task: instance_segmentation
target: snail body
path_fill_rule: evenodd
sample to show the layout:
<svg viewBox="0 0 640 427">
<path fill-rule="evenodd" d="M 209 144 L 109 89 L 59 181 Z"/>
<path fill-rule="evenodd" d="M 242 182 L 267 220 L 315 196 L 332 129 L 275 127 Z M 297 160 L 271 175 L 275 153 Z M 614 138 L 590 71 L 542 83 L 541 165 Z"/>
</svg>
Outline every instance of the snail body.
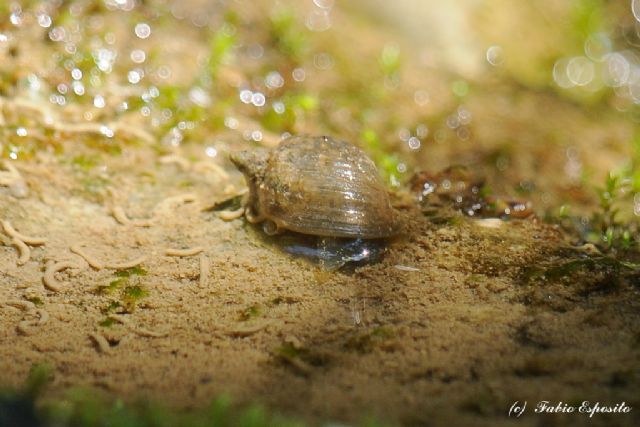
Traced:
<svg viewBox="0 0 640 427">
<path fill-rule="evenodd" d="M 262 149 L 231 154 L 231 160 L 245 176 L 250 191 L 245 212 L 247 220 L 254 223 L 262 222 L 265 233 L 272 235 L 286 230 L 319 236 L 368 239 L 385 238 L 397 234 L 398 230 L 395 212 L 391 206 L 389 197 L 373 163 L 362 150 L 350 144 L 327 137 L 295 136 L 283 140 L 276 148 L 270 150 Z"/>
</svg>

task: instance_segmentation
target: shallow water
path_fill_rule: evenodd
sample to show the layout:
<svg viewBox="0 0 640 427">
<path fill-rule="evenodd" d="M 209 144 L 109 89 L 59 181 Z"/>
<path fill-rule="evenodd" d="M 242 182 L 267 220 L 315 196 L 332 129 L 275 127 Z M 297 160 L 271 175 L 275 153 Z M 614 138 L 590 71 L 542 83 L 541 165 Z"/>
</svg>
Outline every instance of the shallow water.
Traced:
<svg viewBox="0 0 640 427">
<path fill-rule="evenodd" d="M 0 233 L 0 369 L 3 383 L 18 387 L 34 364 L 49 362 L 55 374 L 45 396 L 57 398 L 80 383 L 130 401 L 144 391 L 146 397 L 186 409 L 204 405 L 214 396 L 230 392 L 241 402 L 261 401 L 270 407 L 315 423 L 332 419 L 354 424 L 367 415 L 405 425 L 511 425 L 506 413 L 514 401 L 561 400 L 621 401 L 638 407 L 638 254 L 624 246 L 624 232 L 637 233 L 634 156 L 635 108 L 626 91 L 588 86 L 558 87 L 548 58 L 584 57 L 582 40 L 599 28 L 569 28 L 564 22 L 586 23 L 580 16 L 617 16 L 621 26 L 631 28 L 633 16 L 611 4 L 581 12 L 549 1 L 537 6 L 498 0 L 446 9 L 469 14 L 465 32 L 472 32 L 481 61 L 471 69 L 455 69 L 433 44 L 402 35 L 352 6 L 329 2 L 160 2 L 59 2 L 0 5 L 0 66 L 0 156 L 17 170 L 0 167 L 0 217 L 24 235 L 48 240 L 23 252 L 7 232 Z M 245 181 L 226 158 L 229 152 L 258 145 L 273 146 L 287 133 L 329 134 L 359 144 L 375 161 L 393 193 L 393 202 L 406 226 L 403 236 L 393 243 L 326 240 L 287 235 L 270 238 L 241 219 L 221 220 L 219 210 L 239 208 Z M 440 185 L 418 202 L 408 182 L 415 173 Z M 70 261 L 79 266 L 54 273 L 59 291 L 44 286 L 47 268 Z M 92 267 L 72 246 L 106 266 L 143 260 L 131 269 Z M 637 413 L 625 418 L 601 417 L 600 423 L 637 424 Z M 630 176 L 606 180 L 607 173 L 619 167 L 633 168 Z M 559 425 L 588 425 L 590 418 L 553 419 Z M 510 201 L 525 202 L 527 215 L 512 215 Z M 546 424 L 550 419 L 526 413 L 526 423 Z M 465 164 L 468 175 L 447 175 L 456 164 Z M 610 33 L 613 54 L 626 46 Z M 482 210 L 470 217 L 464 211 L 480 202 Z M 503 30 L 518 22 L 519 33 Z M 362 263 L 365 249 L 373 262 Z"/>
</svg>

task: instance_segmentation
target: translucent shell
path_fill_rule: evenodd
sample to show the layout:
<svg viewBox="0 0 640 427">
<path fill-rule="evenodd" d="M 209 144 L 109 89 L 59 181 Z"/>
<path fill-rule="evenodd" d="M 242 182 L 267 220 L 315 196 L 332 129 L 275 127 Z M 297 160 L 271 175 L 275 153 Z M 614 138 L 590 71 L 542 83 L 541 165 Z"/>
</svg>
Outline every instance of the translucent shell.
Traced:
<svg viewBox="0 0 640 427">
<path fill-rule="evenodd" d="M 358 148 L 350 144 L 327 137 L 295 136 L 282 141 L 278 147 L 268 152 L 258 168 L 244 167 L 248 180 L 252 180 L 250 206 L 256 218 L 272 222 L 277 231 L 284 229 L 306 234 L 337 237 L 382 238 L 394 235 L 398 231 L 395 213 L 391 206 L 388 194 L 373 162 Z"/>
</svg>

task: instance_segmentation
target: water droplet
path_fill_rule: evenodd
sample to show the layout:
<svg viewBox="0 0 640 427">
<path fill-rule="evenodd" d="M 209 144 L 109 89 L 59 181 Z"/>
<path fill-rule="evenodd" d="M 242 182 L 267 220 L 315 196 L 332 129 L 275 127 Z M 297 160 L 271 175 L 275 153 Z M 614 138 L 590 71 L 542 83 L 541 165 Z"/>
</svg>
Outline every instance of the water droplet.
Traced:
<svg viewBox="0 0 640 427">
<path fill-rule="evenodd" d="M 334 61 L 331 55 L 327 53 L 319 53 L 315 55 L 314 56 L 314 66 L 319 69 L 322 70 L 327 70 L 333 67 L 334 63 Z"/>
<path fill-rule="evenodd" d="M 215 147 L 211 146 L 210 146 L 205 149 L 205 152 L 207 156 L 212 158 L 216 156 L 217 154 L 217 150 Z"/>
<path fill-rule="evenodd" d="M 504 61 L 503 54 L 503 49 L 499 46 L 492 46 L 487 49 L 486 54 L 486 58 L 489 63 L 493 66 L 497 66 L 501 65 Z"/>
<path fill-rule="evenodd" d="M 135 64 L 140 64 L 144 62 L 146 58 L 146 54 L 144 50 L 136 49 L 130 52 L 130 58 Z"/>
<path fill-rule="evenodd" d="M 83 74 L 81 70 L 77 68 L 75 68 L 71 71 L 71 75 L 74 80 L 79 80 L 82 78 Z"/>
<path fill-rule="evenodd" d="M 240 90 L 239 97 L 242 103 L 249 104 L 252 102 L 253 91 L 247 89 Z"/>
<path fill-rule="evenodd" d="M 603 59 L 602 68 L 602 79 L 605 85 L 612 87 L 618 87 L 627 83 L 631 69 L 630 63 L 624 55 L 618 52 L 613 52 L 615 53 L 606 54 Z"/>
<path fill-rule="evenodd" d="M 137 37 L 142 38 L 140 39 L 145 39 L 149 37 L 151 33 L 151 28 L 148 24 L 144 23 L 138 23 L 135 27 L 134 31 Z"/>
<path fill-rule="evenodd" d="M 403 141 L 408 141 L 411 136 L 411 132 L 406 128 L 402 128 L 398 130 L 398 137 Z"/>
<path fill-rule="evenodd" d="M 284 79 L 280 73 L 276 71 L 275 71 L 268 73 L 265 78 L 265 82 L 266 86 L 272 89 L 279 88 L 283 86 L 284 84 Z"/>
<path fill-rule="evenodd" d="M 423 139 L 427 137 L 429 134 L 429 130 L 426 124 L 421 124 L 416 127 L 416 133 L 418 137 Z"/>
<path fill-rule="evenodd" d="M 51 17 L 45 14 L 39 14 L 37 18 L 38 22 L 39 25 L 44 28 L 48 28 L 50 27 L 52 22 Z"/>
<path fill-rule="evenodd" d="M 292 71 L 292 75 L 293 79 L 297 82 L 301 82 L 305 80 L 306 74 L 304 69 L 302 68 L 297 68 Z"/>
<path fill-rule="evenodd" d="M 419 106 L 424 106 L 428 104 L 430 100 L 430 98 L 428 92 L 424 90 L 417 90 L 414 94 L 414 102 Z"/>
<path fill-rule="evenodd" d="M 265 95 L 259 92 L 257 92 L 252 94 L 251 98 L 251 102 L 254 106 L 259 107 L 261 107 L 265 105 L 266 101 Z"/>
<path fill-rule="evenodd" d="M 598 62 L 603 60 L 606 54 L 610 53 L 612 47 L 612 43 L 610 38 L 604 33 L 595 33 L 590 35 L 585 42 L 584 49 L 586 56 L 593 60 Z"/>
<path fill-rule="evenodd" d="M 567 71 L 567 66 L 569 62 L 569 58 L 562 58 L 557 60 L 553 68 L 553 73 L 552 71 L 554 81 L 559 87 L 564 88 L 569 88 L 574 86 L 573 82 L 568 78 Z"/>
<path fill-rule="evenodd" d="M 471 112 L 461 105 L 458 109 L 458 113 L 457 114 L 460 124 L 464 125 L 468 125 L 472 120 L 472 116 Z"/>
<path fill-rule="evenodd" d="M 278 114 L 282 114 L 284 113 L 286 108 L 284 103 L 280 101 L 277 101 L 273 103 L 273 107 L 274 111 Z"/>
<path fill-rule="evenodd" d="M 193 87 L 189 92 L 189 99 L 195 104 L 201 107 L 208 107 L 211 103 L 211 98 L 205 90 L 200 87 Z"/>
<path fill-rule="evenodd" d="M 117 55 L 117 51 L 104 48 L 100 48 L 93 52 L 92 53 L 95 63 L 102 72 L 109 73 L 112 71 L 113 63 L 115 62 Z"/>
<path fill-rule="evenodd" d="M 593 80 L 595 73 L 595 68 L 593 62 L 589 59 L 582 56 L 578 56 L 570 59 L 567 65 L 566 71 L 568 79 L 575 85 L 580 86 L 584 86 L 588 84 Z"/>
<path fill-rule="evenodd" d="M 460 126 L 460 123 L 458 118 L 457 115 L 451 115 L 447 117 L 446 122 L 447 127 L 448 127 L 451 129 L 455 129 Z"/>
<path fill-rule="evenodd" d="M 64 28 L 62 27 L 55 27 L 49 31 L 49 38 L 53 41 L 57 42 L 62 41 L 64 40 L 66 36 L 66 32 Z"/>
<path fill-rule="evenodd" d="M 134 84 L 135 84 L 139 83 L 143 76 L 143 74 L 142 70 L 136 70 L 138 69 L 129 71 L 127 76 L 129 83 Z"/>
<path fill-rule="evenodd" d="M 252 140 L 257 142 L 262 141 L 263 137 L 262 131 L 256 130 L 251 133 L 251 138 Z"/>
<path fill-rule="evenodd" d="M 72 86 L 73 90 L 76 95 L 80 96 L 84 95 L 85 91 L 84 85 L 81 83 L 83 82 L 75 81 L 73 83 L 72 81 Z"/>
<path fill-rule="evenodd" d="M 18 26 L 20 26 L 22 22 L 22 17 L 21 12 L 13 12 L 10 16 L 10 21 L 13 25 Z"/>
<path fill-rule="evenodd" d="M 309 13 L 306 20 L 306 27 L 312 31 L 318 32 L 322 32 L 327 30 L 331 28 L 332 24 L 331 18 L 329 10 L 314 10 Z"/>
<path fill-rule="evenodd" d="M 168 65 L 163 65 L 159 67 L 157 71 L 157 76 L 162 79 L 168 79 L 171 75 L 171 70 Z"/>
<path fill-rule="evenodd" d="M 96 95 L 94 98 L 93 103 L 94 107 L 99 108 L 104 108 L 106 104 L 104 97 L 100 95 Z"/>
<path fill-rule="evenodd" d="M 631 3 L 632 8 L 632 12 L 636 20 L 640 22 L 640 0 L 632 0 L 632 5 Z"/>
<path fill-rule="evenodd" d="M 102 125 L 99 130 L 101 131 L 99 132 L 108 138 L 112 138 L 114 135 L 114 134 L 113 130 L 108 127 L 109 126 Z"/>
</svg>

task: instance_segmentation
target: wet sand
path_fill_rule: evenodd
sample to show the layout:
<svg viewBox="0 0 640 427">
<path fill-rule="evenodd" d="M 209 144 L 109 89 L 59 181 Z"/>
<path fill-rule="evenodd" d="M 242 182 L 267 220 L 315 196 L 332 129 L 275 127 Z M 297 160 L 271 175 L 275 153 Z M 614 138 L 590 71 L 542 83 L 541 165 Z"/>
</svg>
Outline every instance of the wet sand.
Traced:
<svg viewBox="0 0 640 427">
<path fill-rule="evenodd" d="M 137 148 L 116 176 L 123 182 L 112 195 L 131 219 L 152 219 L 150 227 L 117 222 L 112 208 L 74 195 L 74 171 L 65 165 L 23 164 L 22 175 L 33 191 L 25 200 L 1 194 L 2 216 L 23 234 L 47 238 L 46 244 L 31 248 L 31 258 L 22 266 L 16 265 L 16 248 L 0 246 L 0 264 L 5 266 L 1 282 L 0 370 L 4 384 L 19 386 L 33 364 L 48 362 L 55 368 L 48 395 L 59 396 L 69 387 L 90 386 L 127 399 L 143 396 L 181 407 L 195 407 L 226 391 L 241 401 L 263 401 L 275 409 L 309 420 L 356 421 L 367 415 L 407 425 L 441 424 L 511 425 L 507 411 L 514 401 L 594 401 L 638 405 L 638 338 L 640 331 L 637 276 L 623 275 L 598 265 L 544 278 L 532 273 L 532 266 L 544 271 L 587 256 L 567 247 L 559 230 L 536 219 L 485 222 L 467 218 L 436 224 L 413 206 L 400 209 L 405 235 L 391 244 L 381 263 L 333 272 L 285 253 L 242 218 L 223 222 L 215 211 L 203 210 L 208 201 L 226 197 L 222 189 L 230 182 L 240 190 L 243 179 L 233 171 L 229 177 L 198 176 L 189 160 L 181 165 L 141 161 Z M 144 262 L 119 284 L 118 268 L 93 269 L 69 248 L 76 245 L 105 266 L 147 256 Z M 60 291 L 47 290 L 42 280 L 47 263 L 71 261 L 81 266 L 55 274 Z M 587 417 L 546 416 L 539 419 L 567 426 L 592 422 Z M 144 186 L 133 168 L 162 173 L 165 178 Z M 188 197 L 167 185 L 179 177 L 194 181 Z M 165 256 L 165 250 L 200 247 L 203 253 L 185 257 Z M 633 426 L 637 414 L 616 417 L 594 416 L 596 424 L 607 420 Z M 137 285 L 144 293 L 132 302 L 123 289 Z M 534 426 L 538 421 L 529 413 L 523 421 Z M 17 302 L 36 301 L 36 306 L 17 307 Z"/>
<path fill-rule="evenodd" d="M 135 111 L 117 113 L 115 106 L 128 96 L 122 68 L 105 78 L 105 87 L 114 92 L 109 109 L 97 110 L 86 97 L 59 109 L 44 102 L 18 105 L 28 93 L 19 88 L 5 89 L 1 119 L 11 125 L 4 148 L 16 142 L 16 127 L 25 121 L 29 131 L 14 165 L 22 181 L 21 186 L 0 186 L 0 217 L 24 235 L 46 238 L 45 245 L 29 245 L 30 258 L 21 260 L 9 234 L 0 232 L 0 385 L 19 387 L 34 364 L 50 363 L 54 377 L 43 398 L 61 398 L 70 388 L 85 387 L 132 401 L 140 396 L 181 408 L 196 408 L 227 392 L 240 402 L 262 401 L 275 410 L 314 423 L 333 420 L 353 424 L 368 416 L 403 425 L 640 425 L 640 279 L 636 270 L 587 248 L 575 249 L 559 228 L 537 219 L 477 221 L 444 208 L 426 217 L 401 184 L 394 191 L 404 230 L 379 263 L 332 272 L 283 252 L 276 242 L 240 217 L 226 222 L 212 206 L 244 191 L 244 180 L 227 160 L 227 153 L 254 145 L 246 136 L 259 128 L 262 146 L 277 143 L 279 135 L 260 126 L 264 111 L 241 103 L 237 91 L 264 77 L 263 65 L 283 71 L 293 95 L 319 95 L 316 111 L 297 112 L 294 132 L 333 135 L 362 145 L 364 132 L 375 129 L 386 151 L 407 160 L 404 182 L 416 168 L 434 172 L 459 162 L 468 165 L 500 195 L 511 196 L 524 188 L 540 217 L 571 201 L 582 216 L 593 210 L 595 196 L 580 179 L 584 170 L 597 181 L 627 157 L 634 124 L 602 107 L 586 113 L 584 108 L 549 91 L 500 82 L 486 70 L 469 81 L 470 95 L 464 99 L 451 94 L 452 80 L 461 79 L 420 53 L 425 50 L 390 35 L 383 26 L 335 8 L 333 31 L 316 34 L 312 52 L 332 52 L 336 71 L 315 69 L 309 53 L 305 83 L 291 81 L 292 64 L 274 45 L 265 17 L 273 4 L 265 0 L 255 10 L 238 7 L 238 33 L 244 45 L 235 50 L 236 62 L 223 64 L 210 91 L 215 101 L 193 131 L 173 145 L 172 133 Z M 117 35 L 116 50 L 163 48 L 161 56 L 149 66 L 176 64 L 168 81 L 150 72 L 149 85 L 194 85 L 211 35 L 181 18 L 154 25 L 150 40 L 136 40 L 129 21 L 102 10 L 102 25 Z M 57 68 L 47 69 L 53 49 L 45 35 L 23 27 L 13 58 L 0 64 L 20 77 L 40 72 L 43 82 L 58 79 Z M 629 415 L 533 414 L 533 404 L 543 400 L 578 405 L 585 400 L 613 406 L 623 401 L 634 408 Z M 391 39 L 405 53 L 400 86 L 386 90 L 378 56 Z M 91 130 L 53 127 L 43 121 L 42 104 L 58 112 L 60 121 L 90 124 Z M 412 151 L 397 133 L 429 126 L 420 150 Z M 216 101 L 231 103 L 224 116 L 238 121 L 232 126 L 206 127 L 219 120 Z M 464 110 L 472 115 L 471 122 L 452 130 L 446 120 Z M 528 401 L 528 412 L 517 420 L 507 415 L 515 401 Z M 123 127 L 106 139 L 97 125 L 112 120 Z M 78 266 L 57 272 L 45 283 L 46 269 L 68 261 Z M 261 43 L 267 50 L 258 61 L 246 47 Z M 418 90 L 427 91 L 431 101 L 419 106 L 413 100 Z M 374 95 L 350 104 L 343 99 L 370 91 Z M 186 257 L 167 255 L 167 251 L 186 251 Z M 219 27 L 221 19 L 217 10 L 210 15 Z M 131 269 L 122 265 L 137 260 L 142 262 Z M 207 147 L 215 147 L 215 156 L 205 155 Z M 86 110 L 96 115 L 85 121 Z"/>
</svg>

